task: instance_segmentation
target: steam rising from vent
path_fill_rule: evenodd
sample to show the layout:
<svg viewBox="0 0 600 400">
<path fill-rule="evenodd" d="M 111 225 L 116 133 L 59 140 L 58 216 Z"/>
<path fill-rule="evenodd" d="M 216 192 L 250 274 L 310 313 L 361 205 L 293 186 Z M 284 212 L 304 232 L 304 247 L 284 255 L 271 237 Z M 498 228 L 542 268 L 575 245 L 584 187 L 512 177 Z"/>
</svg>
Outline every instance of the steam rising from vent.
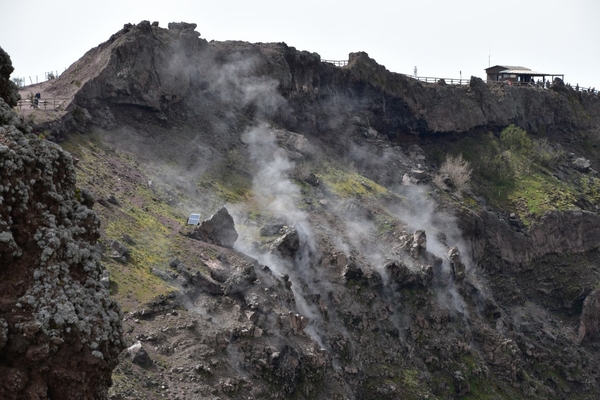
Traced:
<svg viewBox="0 0 600 400">
<path fill-rule="evenodd" d="M 451 246 L 456 246 L 461 254 L 462 262 L 465 266 L 465 273 L 470 272 L 473 264 L 471 260 L 469 249 L 463 239 L 455 217 L 441 211 L 436 210 L 436 203 L 427 193 L 428 188 L 420 186 L 408 186 L 403 188 L 402 193 L 409 203 L 409 207 L 397 208 L 393 211 L 398 218 L 406 222 L 411 229 L 423 229 L 427 234 L 427 250 L 435 256 L 442 260 L 440 275 L 437 284 L 437 294 L 439 303 L 448 306 L 455 311 L 469 317 L 464 301 L 457 291 L 454 285 L 454 279 L 448 254 Z"/>
<path fill-rule="evenodd" d="M 248 145 L 252 160 L 258 169 L 253 178 L 253 190 L 260 204 L 276 216 L 285 218 L 289 224 L 306 220 L 307 216 L 294 205 L 300 197 L 299 188 L 286 176 L 294 167 L 294 163 L 289 161 L 285 150 L 276 145 L 275 135 L 266 124 L 262 124 L 242 134 L 242 141 Z"/>
<path fill-rule="evenodd" d="M 280 256 L 275 252 L 256 254 L 255 250 L 247 248 L 239 249 L 255 257 L 278 273 L 287 275 L 292 283 L 292 289 L 298 311 L 312 321 L 305 330 L 322 348 L 324 344 L 318 331 L 321 317 L 316 307 L 309 303 L 306 298 L 308 294 L 314 294 L 313 290 L 309 288 L 314 281 L 318 272 L 313 266 L 316 256 L 317 248 L 307 215 L 297 207 L 297 202 L 300 198 L 300 189 L 288 178 L 288 174 L 294 167 L 294 163 L 289 160 L 285 150 L 278 146 L 275 139 L 275 135 L 265 123 L 253 128 L 242 135 L 243 142 L 248 145 L 251 157 L 256 169 L 253 180 L 253 187 L 255 195 L 259 204 L 277 218 L 282 219 L 291 226 L 297 235 L 298 246 L 293 255 L 293 259 L 288 259 Z M 236 246 L 243 246 L 240 240 Z"/>
<path fill-rule="evenodd" d="M 212 88 L 218 90 L 222 101 L 228 103 L 237 104 L 241 104 L 245 107 L 250 105 L 255 106 L 259 113 L 258 118 L 266 118 L 274 116 L 281 107 L 286 104 L 285 99 L 276 91 L 279 84 L 277 80 L 266 76 L 256 74 L 257 70 L 261 68 L 259 59 L 255 57 L 251 57 L 245 56 L 239 53 L 235 53 L 229 56 L 230 61 L 223 65 L 218 67 L 212 80 L 213 84 Z"/>
<path fill-rule="evenodd" d="M 196 98 L 198 121 L 207 124 L 198 124 L 197 131 L 186 132 L 187 138 L 195 136 L 194 145 L 185 142 L 189 148 L 181 150 L 183 162 L 179 158 L 173 170 L 162 168 L 164 176 L 156 177 L 164 182 L 177 182 L 178 168 L 182 169 L 182 176 L 200 175 L 228 157 L 228 153 L 232 148 L 240 154 L 249 154 L 249 163 L 243 165 L 252 176 L 253 199 L 258 204 L 258 208 L 286 225 L 286 234 L 278 240 L 295 240 L 294 250 L 284 254 L 271 245 L 270 251 L 249 245 L 248 228 L 239 231 L 242 237 L 233 245 L 236 249 L 257 259 L 281 277 L 285 276 L 291 283 L 294 310 L 310 320 L 304 331 L 323 348 L 328 348 L 324 338 L 332 338 L 331 332 L 341 333 L 352 346 L 359 346 L 335 313 L 327 313 L 327 322 L 318 300 L 326 299 L 336 282 L 331 281 L 331 272 L 315 267 L 320 260 L 315 232 L 308 214 L 301 209 L 303 198 L 300 188 L 288 177 L 295 167 L 290 152 L 278 144 L 276 131 L 263 121 L 273 120 L 288 105 L 277 89 L 279 82 L 260 72 L 268 67 L 260 57 L 233 51 L 222 56 L 225 60 L 210 60 L 199 71 L 206 84 L 199 84 L 200 90 Z M 454 218 L 437 210 L 434 200 L 430 198 L 422 187 L 400 188 L 408 202 L 408 208 L 405 202 L 389 210 L 398 220 L 403 221 L 413 230 L 424 230 L 427 234 L 427 250 L 441 260 L 441 272 L 435 289 L 440 304 L 466 316 L 466 306 L 452 282 L 453 277 L 448 252 L 450 246 L 457 246 L 468 272 L 472 264 Z M 319 227 L 330 232 L 330 241 L 338 251 L 345 253 L 335 267 L 340 268 L 354 263 L 356 254 L 363 266 L 369 264 L 379 270 L 379 276 L 388 277 L 384 265 L 393 251 L 386 247 L 390 241 L 378 242 L 380 221 L 365 203 L 371 196 L 345 200 L 315 184 L 313 189 L 330 202 L 324 213 L 335 214 L 335 223 L 325 218 L 319 221 Z M 363 148 L 350 142 L 344 144 L 351 158 L 360 165 L 377 164 L 373 174 L 388 182 L 398 182 L 390 171 L 407 168 L 414 163 L 400 152 L 388 148 L 376 156 L 367 147 Z M 392 284 L 386 286 L 387 303 L 396 305 L 392 319 L 400 333 L 409 322 Z M 333 129 L 346 123 L 340 114 L 321 122 Z M 236 370 L 242 357 L 233 349 L 227 350 Z M 205 141 L 214 147 L 198 147 L 204 137 L 217 138 Z M 367 133 L 372 136 L 379 134 L 369 127 Z M 407 262 L 408 267 L 420 268 L 413 259 L 414 265 Z M 240 138 L 246 149 L 238 149 Z M 194 186 L 189 190 L 196 198 L 201 194 L 193 193 Z M 206 210 L 193 208 L 193 213 Z M 202 314 L 202 307 L 194 307 Z M 231 164 L 241 168 L 234 160 Z M 247 128 L 248 119 L 253 125 Z"/>
</svg>

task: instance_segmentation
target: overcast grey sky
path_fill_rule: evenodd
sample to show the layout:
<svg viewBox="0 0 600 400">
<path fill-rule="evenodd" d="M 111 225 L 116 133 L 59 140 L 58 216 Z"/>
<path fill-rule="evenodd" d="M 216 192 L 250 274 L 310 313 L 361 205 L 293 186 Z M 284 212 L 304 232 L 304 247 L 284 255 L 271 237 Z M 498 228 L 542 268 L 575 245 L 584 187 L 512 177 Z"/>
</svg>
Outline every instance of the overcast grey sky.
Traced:
<svg viewBox="0 0 600 400">
<path fill-rule="evenodd" d="M 474 0 L 423 0 L 403 1 L 365 0 L 360 1 L 308 0 L 292 2 L 270 0 L 168 1 L 147 0 L 143 1 L 109 0 L 91 2 L 78 0 L 29 0 L 25 2 L 0 0 L 0 45 L 11 57 L 15 71 L 12 76 L 43 76 L 45 71 L 63 71 L 90 49 L 105 41 L 127 23 L 137 23 L 142 20 L 159 21 L 162 27 L 175 20 L 198 23 L 197 31 L 207 40 L 240 40 L 252 42 L 284 42 L 299 49 L 319 53 L 323 59 L 347 59 L 349 52 L 364 51 L 390 71 L 411 74 L 416 65 L 420 76 L 454 78 L 476 76 L 484 78 L 484 69 L 491 65 L 520 65 L 538 71 L 565 75 L 565 82 L 600 89 L 600 0 L 508 0 L 498 1 Z"/>
</svg>

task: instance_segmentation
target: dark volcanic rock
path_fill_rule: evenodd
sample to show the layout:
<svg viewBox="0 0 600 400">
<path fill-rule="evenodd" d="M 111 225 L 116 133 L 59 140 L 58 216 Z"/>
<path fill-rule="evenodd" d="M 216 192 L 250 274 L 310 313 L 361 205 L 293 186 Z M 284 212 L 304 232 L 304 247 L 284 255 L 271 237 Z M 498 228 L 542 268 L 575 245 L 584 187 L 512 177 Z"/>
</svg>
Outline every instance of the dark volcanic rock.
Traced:
<svg viewBox="0 0 600 400">
<path fill-rule="evenodd" d="M 221 246 L 231 248 L 237 239 L 238 236 L 233 219 L 225 207 L 223 207 L 208 219 L 204 221 L 190 233 L 187 235 L 193 238 L 215 244 Z"/>
<path fill-rule="evenodd" d="M 391 261 L 386 263 L 384 267 L 391 279 L 401 287 L 426 288 L 430 286 L 433 278 L 433 273 L 431 267 L 426 267 L 418 269 L 417 268 L 411 269 L 403 263 L 399 261 Z"/>
<path fill-rule="evenodd" d="M 146 368 L 152 366 L 153 362 L 148 354 L 140 342 L 139 341 L 128 348 L 127 351 L 128 355 L 130 356 L 133 363 L 141 366 Z"/>
<path fill-rule="evenodd" d="M 257 277 L 256 273 L 252 265 L 248 265 L 238 270 L 233 272 L 224 284 L 224 293 L 228 295 L 233 294 L 246 292 L 247 288 L 256 281 Z"/>
<path fill-rule="evenodd" d="M 342 272 L 342 276 L 348 280 L 361 280 L 364 276 L 364 274 L 361 268 L 356 265 L 352 263 L 348 264 L 344 268 Z"/>
<path fill-rule="evenodd" d="M 579 332 L 579 341 L 582 342 L 585 340 L 591 341 L 600 339 L 600 290 L 596 289 L 588 295 L 583 304 Z"/>
<path fill-rule="evenodd" d="M 223 287 L 216 282 L 210 277 L 206 275 L 201 273 L 196 274 L 192 275 L 191 280 L 194 286 L 199 289 L 213 295 L 223 295 Z"/>
<path fill-rule="evenodd" d="M 271 250 L 285 257 L 293 258 L 300 247 L 300 237 L 298 231 L 294 228 L 288 228 L 284 234 L 284 235 L 277 239 L 271 246 Z"/>
<path fill-rule="evenodd" d="M 268 224 L 262 227 L 259 233 L 263 236 L 277 236 L 281 231 L 284 227 L 284 224 L 272 223 L 273 224 Z"/>
<path fill-rule="evenodd" d="M 575 210 L 573 211 L 557 212 L 553 211 L 547 213 L 543 216 L 538 224 L 531 228 L 531 235 L 534 255 L 542 255 L 555 252 L 572 253 L 582 253 L 600 247 L 600 216 L 594 213 L 583 211 Z"/>
<path fill-rule="evenodd" d="M 128 262 L 130 254 L 129 249 L 125 246 L 118 240 L 113 240 L 110 245 L 110 257 L 120 262 L 124 263 Z"/>
<path fill-rule="evenodd" d="M 591 164 L 589 160 L 582 157 L 578 157 L 580 158 L 575 159 L 572 164 L 575 169 L 581 172 L 588 173 L 591 169 Z"/>
<path fill-rule="evenodd" d="M 73 114 L 80 109 L 88 110 L 93 125 L 113 126 L 115 106 L 141 106 L 157 112 L 163 112 L 194 97 L 197 93 L 221 88 L 210 84 L 223 79 L 221 67 L 243 56 L 250 61 L 243 73 L 252 82 L 260 78 L 274 86 L 289 103 L 289 107 L 269 110 L 284 127 L 299 134 L 314 132 L 324 133 L 343 127 L 351 129 L 351 121 L 354 117 L 371 122 L 369 128 L 391 138 L 428 133 L 464 133 L 479 127 L 496 127 L 514 124 L 534 133 L 555 126 L 584 129 L 600 125 L 600 103 L 595 96 L 577 96 L 575 90 L 556 84 L 549 90 L 486 83 L 474 76 L 466 86 L 425 84 L 402 74 L 392 73 L 363 52 L 350 53 L 347 67 L 339 68 L 323 62 L 318 54 L 298 50 L 283 43 L 209 42 L 199 38 L 193 23 L 171 23 L 166 30 L 145 21 L 137 25 L 128 24 L 108 41 L 93 49 L 51 83 L 50 90 L 62 97 L 74 97 L 73 104 L 67 108 Z M 66 115 L 62 124 L 56 124 L 56 129 L 64 131 L 87 121 L 76 122 L 72 115 Z M 263 108 L 273 106 L 258 98 L 253 101 Z M 187 106 L 197 110 L 197 102 L 192 101 Z M 75 79 L 82 83 L 79 88 L 72 84 Z M 242 97 L 239 102 L 247 102 L 247 97 Z"/>
<path fill-rule="evenodd" d="M 452 246 L 448 252 L 448 256 L 454 279 L 456 283 L 460 283 L 464 280 L 465 276 L 465 265 L 462 263 L 460 253 L 457 246 Z"/>
<path fill-rule="evenodd" d="M 169 266 L 177 271 L 179 274 L 162 270 L 152 269 L 152 272 L 163 279 L 171 281 L 177 279 L 177 281 L 181 286 L 188 287 L 187 292 L 191 294 L 198 291 L 198 290 L 213 295 L 223 295 L 223 289 L 221 285 L 213 279 L 214 278 L 199 271 L 194 271 L 182 263 L 177 258 L 170 261 Z"/>
</svg>

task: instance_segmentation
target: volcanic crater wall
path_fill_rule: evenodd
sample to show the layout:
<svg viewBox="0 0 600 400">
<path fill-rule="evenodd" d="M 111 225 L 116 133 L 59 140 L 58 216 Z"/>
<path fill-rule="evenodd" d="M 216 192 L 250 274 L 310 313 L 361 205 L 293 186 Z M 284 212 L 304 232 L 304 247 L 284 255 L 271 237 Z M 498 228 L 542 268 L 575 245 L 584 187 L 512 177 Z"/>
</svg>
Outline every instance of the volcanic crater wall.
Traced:
<svg viewBox="0 0 600 400">
<path fill-rule="evenodd" d="M 468 86 L 426 85 L 403 75 L 391 73 L 363 53 L 351 53 L 348 66 L 341 68 L 322 62 L 318 54 L 299 51 L 283 43 L 207 42 L 198 38 L 194 24 L 173 24 L 166 30 L 147 22 L 127 26 L 105 43 L 92 50 L 52 84 L 56 91 L 76 88 L 70 112 L 58 128 L 63 134 L 93 124 L 108 128 L 124 123 L 158 124 L 173 136 L 177 128 L 192 126 L 226 150 L 231 142 L 240 147 L 240 132 L 258 122 L 270 121 L 276 126 L 314 138 L 329 137 L 340 147 L 348 145 L 345 137 L 366 132 L 393 153 L 389 139 L 450 133 L 461 134 L 477 128 L 494 128 L 514 123 L 531 131 L 585 129 L 598 125 L 599 97 L 574 91 L 559 84 L 549 90 L 489 85 L 474 77 Z M 561 347 L 565 366 L 582 354 L 565 333 L 558 343 L 553 333 L 546 341 L 524 337 L 534 329 L 519 320 L 526 310 L 511 310 L 521 297 L 523 305 L 537 290 L 536 281 L 526 286 L 532 273 L 545 274 L 519 267 L 558 250 L 573 253 L 587 253 L 596 247 L 596 235 L 586 235 L 591 219 L 586 213 L 549 216 L 524 239 L 492 213 L 471 218 L 473 229 L 463 229 L 480 254 L 483 272 L 496 281 L 507 281 L 506 289 L 493 286 L 499 305 L 464 274 L 464 265 L 454 271 L 458 289 L 448 284 L 443 290 L 463 295 L 471 305 L 473 328 L 465 328 L 461 317 L 454 317 L 428 299 L 432 292 L 430 275 L 409 274 L 409 270 L 390 263 L 399 293 L 391 292 L 393 308 L 385 304 L 385 297 L 376 296 L 382 286 L 382 275 L 370 274 L 376 305 L 363 306 L 355 297 L 334 297 L 330 304 L 343 311 L 348 321 L 368 335 L 358 347 L 370 367 L 406 361 L 413 352 L 400 353 L 400 328 L 408 334 L 404 339 L 416 344 L 421 371 L 427 369 L 422 363 L 432 364 L 432 370 L 456 371 L 451 360 L 481 360 L 477 375 L 489 380 L 487 365 L 498 375 L 517 388 L 518 371 L 525 367 L 525 355 L 534 345 Z M 7 169 L 7 176 L 21 174 L 24 195 L 10 195 L 11 208 L 28 201 L 26 208 L 41 211 L 30 218 L 37 223 L 28 232 L 20 224 L 27 215 L 10 214 L 10 233 L 3 234 L 4 257 L 12 262 L 20 257 L 34 257 L 32 264 L 43 267 L 31 272 L 30 285 L 18 292 L 20 307 L 6 299 L 6 313 L 31 311 L 42 359 L 57 360 L 47 355 L 62 354 L 56 338 L 62 332 L 73 349 L 81 349 L 73 371 L 85 371 L 89 365 L 100 365 L 103 378 L 96 378 L 97 394 L 106 380 L 116 352 L 118 331 L 110 303 L 102 301 L 104 308 L 92 308 L 90 296 L 99 297 L 106 291 L 93 280 L 86 280 L 85 272 L 98 279 L 99 270 L 92 245 L 97 238 L 94 218 L 78 201 L 67 155 L 36 141 L 26 141 L 16 132 L 5 134 L 8 149 L 32 149 L 45 156 L 34 169 L 25 151 L 23 168 Z M 2 316 L 0 347 L 16 359 L 22 350 L 11 341 L 11 332 L 21 332 L 17 321 Z M 80 340 L 71 332 L 87 332 L 86 326 L 76 311 L 86 306 L 107 335 L 90 331 L 91 339 Z M 416 306 L 411 326 L 394 327 L 387 315 L 411 302 Z M 549 292 L 542 300 L 555 302 L 557 309 L 575 310 L 573 298 L 579 303 L 590 288 L 584 287 L 580 294 L 559 297 Z M 30 371 L 28 366 L 9 365 L 16 391 L 32 391 L 32 383 L 21 386 L 19 379 Z M 358 282 L 356 292 L 368 288 L 358 267 L 348 263 L 343 279 Z M 70 384 L 73 391 L 86 382 L 85 375 L 71 375 L 63 369 L 47 366 Z M 380 388 L 370 388 L 354 377 L 352 383 L 368 397 Z M 46 290 L 61 302 L 35 303 L 29 295 L 44 299 Z M 468 392 L 461 376 L 454 375 L 457 394 Z M 368 321 L 371 309 L 381 308 L 381 322 Z M 389 358 L 383 360 L 370 350 L 383 346 Z M 48 178 L 41 192 L 34 190 L 37 177 Z M 71 296 L 72 290 L 86 294 L 81 305 Z M 387 349 L 379 332 L 390 332 Z M 595 323 L 586 323 L 588 334 L 597 331 Z M 553 392 L 539 384 L 540 397 Z M 539 364 L 551 364 L 552 358 L 546 353 Z M 357 368 L 348 366 L 346 373 L 359 376 Z M 84 192 L 80 192 L 82 204 L 91 204 Z M 558 325 L 548 322 L 544 325 L 554 333 Z M 482 350 L 471 351 L 464 338 Z M 569 227 L 568 234 L 560 235 L 560 228 Z M 500 253 L 498 257 L 488 256 L 487 250 Z M 340 285 L 337 294 L 350 293 Z M 36 172 L 33 182 L 25 173 Z M 348 261 L 345 255 L 339 257 L 341 265 Z M 66 275 L 68 269 L 74 275 L 71 282 Z M 428 336 L 432 345 L 421 346 Z M 597 312 L 587 312 L 593 322 Z M 398 172 L 387 163 L 386 171 Z M 264 151 L 266 141 L 257 141 Z M 37 359 L 37 349 L 28 358 Z M 17 156 L 7 153 L 12 163 Z M 60 284 L 67 279 L 68 289 Z M 39 382 L 28 377 L 27 382 Z"/>
<path fill-rule="evenodd" d="M 108 127 L 114 122 L 109 108 L 121 105 L 133 105 L 162 114 L 186 99 L 192 99 L 184 106 L 194 108 L 195 101 L 206 94 L 214 84 L 215 72 L 231 61 L 233 53 L 248 61 L 246 76 L 269 77 L 277 83 L 279 91 L 289 102 L 289 108 L 276 117 L 291 130 L 327 132 L 349 123 L 352 117 L 359 117 L 390 138 L 412 135 L 447 133 L 464 133 L 479 127 L 499 127 L 515 124 L 532 132 L 560 129 L 586 129 L 600 124 L 600 96 L 585 92 L 577 92 L 558 81 L 549 90 L 530 87 L 515 87 L 499 84 L 489 85 L 474 76 L 468 85 L 424 84 L 405 75 L 390 72 L 363 52 L 351 53 L 347 67 L 338 67 L 322 61 L 318 54 L 298 50 L 283 43 L 208 42 L 198 37 L 195 24 L 169 24 L 168 30 L 144 21 L 136 26 L 128 24 L 108 41 L 90 51 L 57 79 L 53 89 L 57 94 L 74 89 L 72 82 L 80 82 L 71 110 L 83 107 L 92 115 L 62 128 L 89 122 Z"/>
<path fill-rule="evenodd" d="M 549 89 L 483 83 L 481 79 L 473 77 L 468 85 L 424 84 L 405 75 L 390 72 L 363 52 L 351 53 L 347 67 L 338 67 L 322 61 L 318 54 L 298 50 L 283 43 L 209 42 L 199 37 L 195 24 L 179 23 L 169 24 L 169 30 L 145 21 L 137 25 L 128 24 L 108 41 L 90 51 L 52 83 L 51 91 L 58 95 L 74 95 L 71 112 L 60 126 L 56 124 L 51 127 L 63 135 L 69 129 L 90 123 L 105 127 L 115 126 L 111 109 L 125 105 L 140 107 L 161 114 L 178 107 L 193 109 L 202 98 L 215 94 L 214 89 L 236 55 L 247 77 L 272 79 L 289 105 L 274 117 L 287 128 L 301 132 L 326 132 L 346 126 L 350 127 L 359 120 L 390 138 L 427 134 L 468 132 L 480 127 L 493 128 L 514 124 L 534 133 L 538 131 L 585 129 L 600 125 L 600 96 L 585 92 L 577 92 L 558 81 Z"/>
</svg>

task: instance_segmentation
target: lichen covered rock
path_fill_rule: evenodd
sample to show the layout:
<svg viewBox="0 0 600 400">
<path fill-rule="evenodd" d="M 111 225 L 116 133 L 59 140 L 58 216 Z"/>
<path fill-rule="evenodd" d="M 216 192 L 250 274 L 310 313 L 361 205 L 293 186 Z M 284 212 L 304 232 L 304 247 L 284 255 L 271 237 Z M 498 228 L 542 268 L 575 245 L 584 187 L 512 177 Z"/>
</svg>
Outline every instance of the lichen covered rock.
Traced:
<svg viewBox="0 0 600 400">
<path fill-rule="evenodd" d="M 71 156 L 52 143 L 39 139 L 29 140 L 12 125 L 2 125 L 0 132 L 0 359 L 11 361 L 0 366 L 0 398 L 7 399 L 27 398 L 94 399 L 105 398 L 118 355 L 122 347 L 121 313 L 117 304 L 109 298 L 109 292 L 100 282 L 104 268 L 100 263 L 100 250 L 96 243 L 99 236 L 99 221 L 94 212 L 81 202 L 85 197 L 76 185 Z"/>
</svg>

